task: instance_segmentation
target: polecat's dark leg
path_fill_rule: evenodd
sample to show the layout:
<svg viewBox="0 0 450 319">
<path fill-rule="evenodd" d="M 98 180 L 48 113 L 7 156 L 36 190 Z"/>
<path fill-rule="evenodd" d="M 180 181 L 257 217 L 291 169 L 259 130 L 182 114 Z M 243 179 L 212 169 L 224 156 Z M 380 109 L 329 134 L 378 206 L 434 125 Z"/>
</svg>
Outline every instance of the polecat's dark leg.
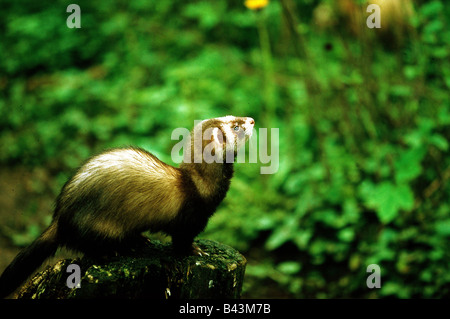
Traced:
<svg viewBox="0 0 450 319">
<path fill-rule="evenodd" d="M 128 238 L 122 241 L 117 247 L 117 253 L 120 255 L 128 255 L 131 253 L 137 253 L 141 252 L 147 247 L 148 247 L 150 242 L 151 242 L 149 238 L 141 234 L 136 235 Z"/>
<path fill-rule="evenodd" d="M 192 246 L 194 238 L 192 235 L 182 234 L 184 233 L 180 233 L 172 235 L 172 242 L 173 248 L 175 253 L 183 255 L 188 255 L 192 254 Z"/>
<path fill-rule="evenodd" d="M 187 209 L 179 213 L 174 223 L 172 228 L 166 232 L 171 235 L 172 239 L 173 248 L 176 253 L 183 255 L 206 255 L 198 246 L 194 244 L 194 240 L 197 235 L 204 229 L 207 223 L 208 219 L 206 218 L 201 218 L 195 215 L 200 215 L 198 210 L 191 209 Z M 194 207 L 201 206 L 201 202 Z"/>
<path fill-rule="evenodd" d="M 131 249 L 136 250 L 138 250 L 146 248 L 151 242 L 151 240 L 149 238 L 142 234 L 140 234 L 130 239 L 130 245 Z"/>
<path fill-rule="evenodd" d="M 204 256 L 209 254 L 203 251 L 194 241 L 195 235 L 194 237 L 190 236 L 185 236 L 181 235 L 181 237 L 179 234 L 177 235 L 172 236 L 172 242 L 173 248 L 175 253 L 183 256 L 190 255 Z"/>
</svg>

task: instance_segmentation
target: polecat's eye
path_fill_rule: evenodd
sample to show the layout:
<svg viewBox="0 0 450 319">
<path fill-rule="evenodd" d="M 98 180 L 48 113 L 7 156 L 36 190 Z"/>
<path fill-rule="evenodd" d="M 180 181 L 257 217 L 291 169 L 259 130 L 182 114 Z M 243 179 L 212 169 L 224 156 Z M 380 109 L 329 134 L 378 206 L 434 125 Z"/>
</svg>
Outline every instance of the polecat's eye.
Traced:
<svg viewBox="0 0 450 319">
<path fill-rule="evenodd" d="M 234 132 L 235 130 L 236 132 L 240 130 L 240 126 L 236 125 L 234 128 Z"/>
</svg>

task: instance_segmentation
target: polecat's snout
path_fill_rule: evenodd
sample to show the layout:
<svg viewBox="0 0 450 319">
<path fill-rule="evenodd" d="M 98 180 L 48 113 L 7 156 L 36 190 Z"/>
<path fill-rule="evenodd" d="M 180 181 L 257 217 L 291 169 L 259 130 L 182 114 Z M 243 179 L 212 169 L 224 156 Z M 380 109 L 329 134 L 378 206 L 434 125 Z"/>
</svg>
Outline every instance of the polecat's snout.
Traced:
<svg viewBox="0 0 450 319">
<path fill-rule="evenodd" d="M 245 122 L 244 126 L 245 130 L 245 134 L 249 136 L 249 139 L 252 136 L 253 130 L 255 123 L 254 119 L 250 117 L 248 117 Z"/>
</svg>

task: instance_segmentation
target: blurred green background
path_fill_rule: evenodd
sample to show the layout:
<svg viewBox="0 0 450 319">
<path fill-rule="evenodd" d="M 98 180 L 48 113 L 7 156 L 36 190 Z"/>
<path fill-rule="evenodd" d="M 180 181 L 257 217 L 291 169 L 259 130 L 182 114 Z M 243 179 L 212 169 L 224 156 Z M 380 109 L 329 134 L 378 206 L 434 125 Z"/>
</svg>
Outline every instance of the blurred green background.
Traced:
<svg viewBox="0 0 450 319">
<path fill-rule="evenodd" d="M 449 150 L 450 134 L 450 7 L 442 0 L 420 1 L 380 1 L 382 29 L 369 29 L 366 25 L 368 2 L 356 0 L 273 0 L 261 10 L 249 10 L 242 1 L 148 1 L 65 1 L 1 0 L 0 17 L 0 272 L 13 259 L 18 249 L 30 243 L 50 223 L 53 203 L 63 184 L 86 158 L 108 147 L 135 145 L 147 149 L 171 165 L 172 129 L 179 127 L 191 128 L 194 120 L 226 115 L 251 116 L 256 120 L 256 128 L 279 128 L 279 171 L 271 175 L 261 175 L 258 169 L 266 164 L 237 164 L 230 191 L 201 237 L 217 240 L 239 249 L 248 259 L 243 295 L 247 298 L 317 298 L 450 297 L 450 291 L 450 164 Z M 75 2 L 81 7 L 81 29 L 68 29 L 66 6 Z M 368 289 L 366 266 L 376 263 L 381 267 L 381 289 Z"/>
</svg>

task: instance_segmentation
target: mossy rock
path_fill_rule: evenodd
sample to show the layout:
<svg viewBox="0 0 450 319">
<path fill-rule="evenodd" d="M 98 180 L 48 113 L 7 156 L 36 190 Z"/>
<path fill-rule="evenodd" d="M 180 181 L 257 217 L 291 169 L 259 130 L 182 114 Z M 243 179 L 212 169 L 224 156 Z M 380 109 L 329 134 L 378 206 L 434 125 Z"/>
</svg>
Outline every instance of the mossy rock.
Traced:
<svg viewBox="0 0 450 319">
<path fill-rule="evenodd" d="M 203 298 L 239 298 L 241 292 L 246 263 L 245 257 L 231 247 L 209 240 L 196 240 L 196 244 L 208 255 L 202 256 L 188 256 L 182 257 L 173 253 L 170 244 L 162 244 L 158 242 L 151 242 L 138 251 L 131 252 L 125 256 L 112 257 L 98 260 L 94 260 L 87 257 L 61 260 L 54 265 L 35 275 L 19 292 L 18 299 L 82 299 L 105 298 L 124 298 L 128 299 L 143 298 L 163 299 L 176 298 L 188 299 Z M 73 270 L 68 272 L 67 267 L 73 263 L 80 267 L 80 288 L 68 288 L 67 280 L 73 278 Z"/>
</svg>

